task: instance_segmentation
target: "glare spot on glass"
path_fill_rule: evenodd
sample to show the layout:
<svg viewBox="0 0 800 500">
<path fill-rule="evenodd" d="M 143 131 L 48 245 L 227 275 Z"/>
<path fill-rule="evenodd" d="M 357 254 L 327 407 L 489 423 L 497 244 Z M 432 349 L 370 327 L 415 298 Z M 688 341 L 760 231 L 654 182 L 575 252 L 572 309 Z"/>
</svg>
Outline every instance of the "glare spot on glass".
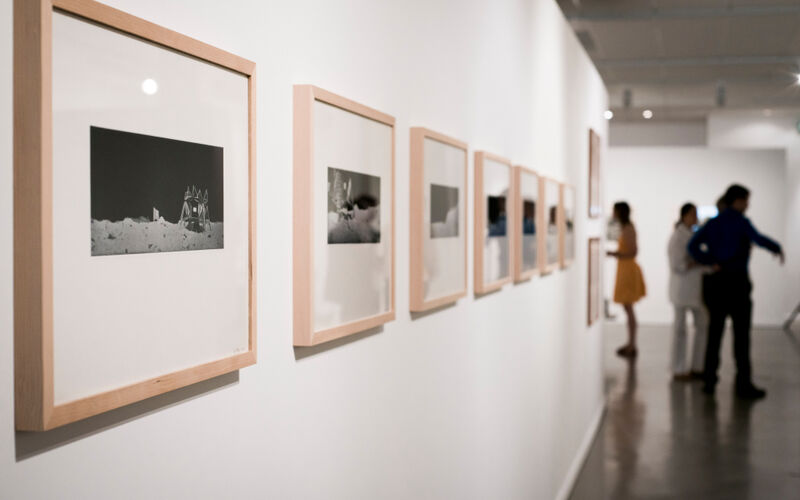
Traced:
<svg viewBox="0 0 800 500">
<path fill-rule="evenodd" d="M 148 78 L 141 82 L 141 89 L 143 93 L 147 95 L 151 95 L 155 94 L 158 90 L 158 85 L 156 81 L 150 78 Z"/>
<path fill-rule="evenodd" d="M 697 214 L 700 226 L 708 220 L 717 216 L 719 212 L 717 207 L 713 205 L 701 205 L 697 207 Z"/>
<path fill-rule="evenodd" d="M 653 116 L 653 112 L 649 109 L 645 109 L 642 113 L 643 118 L 648 120 L 652 118 Z"/>
</svg>

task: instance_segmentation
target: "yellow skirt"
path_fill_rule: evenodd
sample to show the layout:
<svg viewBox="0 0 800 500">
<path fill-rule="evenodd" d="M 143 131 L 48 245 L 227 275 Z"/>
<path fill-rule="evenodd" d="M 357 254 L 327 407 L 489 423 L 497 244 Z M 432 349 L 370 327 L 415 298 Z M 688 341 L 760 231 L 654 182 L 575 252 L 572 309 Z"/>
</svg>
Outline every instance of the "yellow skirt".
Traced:
<svg viewBox="0 0 800 500">
<path fill-rule="evenodd" d="M 632 304 L 638 301 L 646 295 L 646 290 L 642 272 L 640 268 L 634 259 L 619 259 L 617 269 L 616 282 L 613 302 L 623 304 Z"/>
</svg>

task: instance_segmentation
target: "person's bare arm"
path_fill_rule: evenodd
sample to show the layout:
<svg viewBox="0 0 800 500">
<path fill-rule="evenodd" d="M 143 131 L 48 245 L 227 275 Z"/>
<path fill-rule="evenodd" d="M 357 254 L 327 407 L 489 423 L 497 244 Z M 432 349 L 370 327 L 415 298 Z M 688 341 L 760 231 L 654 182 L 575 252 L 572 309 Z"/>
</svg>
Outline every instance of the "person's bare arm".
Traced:
<svg viewBox="0 0 800 500">
<path fill-rule="evenodd" d="M 608 252 L 608 255 L 618 258 L 635 258 L 638 253 L 637 238 L 635 229 L 631 223 L 622 229 L 621 238 L 627 251 L 623 252 L 618 251 L 614 252 Z"/>
</svg>

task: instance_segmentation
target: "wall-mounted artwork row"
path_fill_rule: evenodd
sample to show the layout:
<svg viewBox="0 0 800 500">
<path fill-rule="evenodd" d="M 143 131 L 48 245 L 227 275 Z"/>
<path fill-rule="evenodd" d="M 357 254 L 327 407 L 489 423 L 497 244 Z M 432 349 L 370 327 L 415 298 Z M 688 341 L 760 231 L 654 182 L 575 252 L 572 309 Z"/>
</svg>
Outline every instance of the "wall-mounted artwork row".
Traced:
<svg viewBox="0 0 800 500">
<path fill-rule="evenodd" d="M 600 313 L 602 301 L 602 291 L 600 274 L 601 258 L 601 246 L 599 238 L 594 237 L 588 239 L 588 260 L 587 301 L 587 324 L 590 326 L 596 322 L 600 317 Z"/>
<path fill-rule="evenodd" d="M 410 310 L 418 312 L 428 310 L 454 302 L 467 294 L 467 283 L 467 145 L 457 140 L 424 128 L 411 128 L 410 136 Z"/>
<path fill-rule="evenodd" d="M 560 254 L 561 260 L 560 264 L 562 268 L 568 267 L 573 261 L 575 257 L 575 225 L 576 221 L 575 196 L 575 188 L 566 184 L 561 184 L 561 192 L 560 197 L 561 201 L 560 214 L 560 221 L 561 227 L 559 232 L 560 236 Z"/>
<path fill-rule="evenodd" d="M 521 282 L 529 279 L 538 273 L 542 264 L 541 259 L 543 253 L 541 248 L 544 243 L 544 239 L 540 230 L 543 226 L 543 213 L 540 192 L 543 187 L 539 176 L 533 171 L 517 165 L 514 169 L 513 190 L 514 194 L 512 198 L 517 216 L 514 226 L 516 232 L 514 258 L 514 282 Z"/>
<path fill-rule="evenodd" d="M 497 290 L 512 280 L 512 248 L 513 232 L 509 230 L 513 225 L 510 197 L 512 193 L 512 166 L 510 161 L 498 156 L 478 150 L 474 158 L 474 290 L 476 294 L 484 294 Z"/>
<path fill-rule="evenodd" d="M 542 265 L 543 272 L 548 273 L 557 269 L 562 260 L 561 253 L 561 240 L 560 231 L 563 227 L 561 221 L 561 203 L 560 199 L 561 189 L 560 183 L 551 178 L 541 177 L 540 181 L 543 185 L 541 192 L 541 201 L 544 211 L 544 239 Z"/>
<path fill-rule="evenodd" d="M 600 163 L 601 145 L 601 138 L 593 129 L 589 129 L 589 167 L 588 205 L 588 216 L 591 218 L 599 218 L 602 212 L 601 187 L 601 167 Z"/>
<path fill-rule="evenodd" d="M 15 1 L 14 136 L 14 233 L 16 429 L 45 431 L 255 363 L 255 222 L 254 63 L 93 1 L 56 0 L 41 2 Z"/>
<path fill-rule="evenodd" d="M 381 325 L 395 318 L 394 278 L 394 174 L 395 120 L 391 116 L 314 86 L 297 84 L 294 88 L 294 194 L 293 202 L 294 346 L 311 346 Z"/>
</svg>

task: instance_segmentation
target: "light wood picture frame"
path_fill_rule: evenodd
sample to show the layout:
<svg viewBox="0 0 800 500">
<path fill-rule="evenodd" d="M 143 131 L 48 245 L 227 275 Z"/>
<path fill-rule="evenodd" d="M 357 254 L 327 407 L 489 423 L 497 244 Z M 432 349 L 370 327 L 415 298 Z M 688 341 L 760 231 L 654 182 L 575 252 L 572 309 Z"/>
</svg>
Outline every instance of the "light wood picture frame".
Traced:
<svg viewBox="0 0 800 500">
<path fill-rule="evenodd" d="M 602 288 L 600 275 L 602 262 L 601 242 L 599 237 L 592 237 L 588 239 L 587 292 L 587 325 L 592 326 L 600 317 L 600 313 L 602 302 Z"/>
<path fill-rule="evenodd" d="M 591 218 L 599 218 L 602 214 L 601 185 L 601 146 L 602 148 L 601 137 L 590 127 L 588 137 L 588 143 L 589 155 L 588 168 L 589 172 L 588 179 L 588 216 Z"/>
<path fill-rule="evenodd" d="M 576 222 L 576 191 L 574 187 L 568 184 L 562 183 L 560 187 L 559 218 L 560 229 L 559 230 L 559 247 L 560 265 L 562 269 L 569 267 L 574 260 L 576 248 L 575 226 Z"/>
<path fill-rule="evenodd" d="M 513 219 L 513 210 L 509 210 L 513 188 L 513 174 L 511 161 L 500 156 L 483 151 L 476 151 L 474 157 L 474 250 L 473 254 L 474 264 L 474 290 L 476 295 L 486 294 L 500 289 L 513 279 L 514 232 L 509 229 L 515 227 Z M 486 272 L 497 275 L 497 277 L 486 279 Z M 497 220 L 493 221 L 490 211 L 497 214 Z M 486 178 L 488 172 L 492 176 L 491 180 Z M 487 243 L 491 246 L 487 252 Z"/>
<path fill-rule="evenodd" d="M 294 85 L 293 261 L 293 337 L 295 346 L 312 346 L 376 327 L 395 319 L 395 118 L 389 115 L 313 85 Z M 342 240 L 332 235 L 341 218 L 334 222 L 329 211 L 333 202 L 342 213 L 339 217 L 357 216 L 352 219 L 356 224 L 358 211 L 352 202 L 353 190 L 376 190 L 365 210 L 372 221 L 377 212 L 379 228 L 362 239 Z M 339 307 L 336 301 L 343 303 L 351 299 L 344 295 L 360 289 L 363 296 L 381 295 L 371 312 L 364 314 L 364 304 Z M 365 265 L 356 254 L 365 255 L 370 262 L 377 261 L 375 268 L 380 279 L 370 281 L 358 272 L 347 272 L 345 267 L 354 268 Z M 329 276 L 328 268 L 339 269 L 337 276 Z M 348 134 L 338 142 L 333 135 L 337 133 Z M 323 292 L 331 295 L 327 304 L 322 302 Z M 383 208 L 387 197 L 390 201 L 388 213 Z M 380 172 L 366 171 L 376 165 Z M 334 311 L 323 318 L 326 308 Z M 380 287 L 370 294 L 369 286 Z M 320 217 L 327 215 L 327 222 L 320 222 Z"/>
<path fill-rule="evenodd" d="M 410 203 L 409 207 L 410 225 L 410 311 L 422 312 L 453 303 L 467 294 L 468 233 L 467 229 L 468 191 L 468 147 L 466 143 L 426 128 L 414 127 L 410 129 Z M 444 229 L 434 234 L 434 217 L 443 219 L 436 223 Z M 441 276 L 455 278 L 461 285 L 447 279 L 435 279 Z M 432 292 L 431 289 L 447 291 Z"/>
<path fill-rule="evenodd" d="M 542 186 L 541 178 L 535 171 L 522 166 L 515 166 L 514 170 L 512 203 L 514 208 L 514 218 L 517 222 L 513 230 L 515 234 L 514 263 L 514 283 L 520 283 L 526 281 L 539 274 L 542 267 L 542 249 L 544 242 L 541 236 L 541 228 L 543 228 L 543 213 L 541 199 Z"/>
<path fill-rule="evenodd" d="M 539 177 L 542 188 L 540 196 L 543 214 L 542 219 L 543 231 L 542 257 L 541 274 L 549 274 L 559 269 L 563 258 L 562 253 L 563 248 L 561 244 L 563 226 L 561 220 L 561 184 L 553 178 L 547 177 Z"/>
<path fill-rule="evenodd" d="M 14 5 L 14 273 L 15 426 L 19 430 L 42 432 L 245 367 L 256 363 L 256 228 L 255 63 L 92 0 L 15 0 Z M 240 195 L 242 202 L 229 210 L 243 221 L 238 226 L 227 218 L 224 249 L 164 254 L 152 250 L 133 256 L 103 256 L 88 249 L 89 230 L 77 232 L 88 237 L 78 245 L 64 241 L 60 212 L 65 198 L 78 207 L 88 206 L 88 198 L 65 193 L 63 167 L 73 165 L 53 151 L 63 147 L 63 53 L 86 53 L 63 34 L 77 30 L 143 51 L 154 51 L 232 83 L 239 93 L 231 102 L 235 102 L 236 129 L 244 132 L 234 137 L 233 157 L 225 156 L 225 171 L 236 170 L 234 197 Z M 125 353 L 125 364 L 97 347 L 69 346 L 72 337 L 89 334 L 97 320 L 89 311 L 69 311 L 74 315 L 86 315 L 86 332 L 62 326 L 66 301 L 95 304 L 115 290 L 68 290 L 75 282 L 63 278 L 69 263 L 65 249 L 81 248 L 81 262 L 101 263 L 105 269 L 121 269 L 135 262 L 153 264 L 155 274 L 163 263 L 210 262 L 236 250 L 236 290 L 237 304 L 232 324 L 243 326 L 228 332 L 209 326 L 209 340 L 233 334 L 241 347 L 205 358 L 193 351 L 176 337 L 172 344 L 185 350 L 177 351 L 157 346 L 145 346 L 142 353 Z M 64 387 L 79 384 L 65 374 L 65 360 L 71 366 L 79 362 L 65 357 L 68 346 L 73 352 L 83 349 L 89 359 L 102 365 L 106 372 L 153 354 L 175 356 L 177 368 L 167 369 L 156 363 L 144 370 L 149 376 L 133 373 L 108 380 L 93 372 L 83 376 L 92 383 L 80 388 L 85 394 L 73 399 L 64 393 Z M 137 318 L 128 318 L 125 327 L 139 332 L 164 333 Z M 162 275 L 159 285 L 168 295 L 182 292 L 170 286 L 169 278 Z M 107 327 L 96 334 L 112 338 L 123 330 Z M 200 309 L 187 323 L 198 324 L 206 317 Z M 213 219 L 209 216 L 202 222 L 204 231 L 211 231 Z M 88 132 L 76 147 L 89 150 Z M 88 192 L 88 177 L 74 181 Z M 103 87 L 114 87 L 118 80 L 102 79 Z M 92 43 L 92 49 L 107 51 L 115 49 Z M 166 75 L 165 83 L 183 78 L 178 75 Z M 168 305 L 162 304 L 147 313 L 154 315 Z M 79 116 L 83 109 L 78 104 L 70 113 Z M 72 71 L 70 78 L 92 79 Z M 90 66 L 95 71 L 106 71 L 106 65 Z M 88 172 L 88 161 L 75 166 Z M 115 115 L 106 113 L 106 122 L 114 122 Z M 143 84 L 142 92 L 156 91 Z M 162 103 L 170 94 L 162 92 Z M 96 96 L 87 90 L 87 99 Z M 126 282 L 125 288 L 139 285 Z M 213 208 L 221 215 L 222 206 Z"/>
</svg>

